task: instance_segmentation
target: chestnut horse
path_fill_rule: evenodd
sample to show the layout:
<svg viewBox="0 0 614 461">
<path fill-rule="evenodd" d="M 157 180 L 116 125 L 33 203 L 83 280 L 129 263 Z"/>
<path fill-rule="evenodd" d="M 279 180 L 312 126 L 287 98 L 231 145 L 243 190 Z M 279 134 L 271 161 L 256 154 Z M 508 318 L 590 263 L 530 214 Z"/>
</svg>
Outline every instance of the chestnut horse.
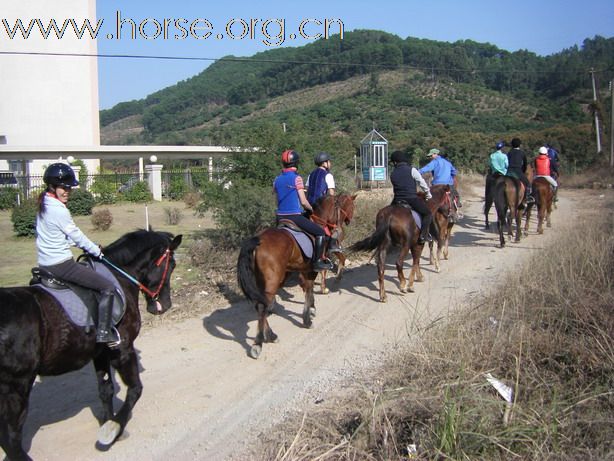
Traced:
<svg viewBox="0 0 614 461">
<path fill-rule="evenodd" d="M 316 314 L 313 287 L 317 272 L 313 272 L 311 260 L 304 257 L 300 248 L 293 236 L 287 231 L 281 228 L 268 228 L 257 235 L 243 242 L 239 254 L 237 266 L 237 274 L 239 286 L 247 299 L 253 302 L 258 315 L 258 329 L 254 343 L 250 350 L 250 356 L 255 359 L 259 357 L 262 350 L 263 343 L 270 342 L 277 342 L 278 338 L 269 325 L 268 317 L 272 312 L 277 291 L 282 287 L 289 273 L 296 271 L 299 275 L 299 283 L 305 294 L 303 313 L 303 325 L 309 329 L 312 325 L 312 321 Z"/>
<path fill-rule="evenodd" d="M 96 343 L 96 329 L 77 326 L 51 294 L 39 286 L 0 288 L 0 393 L 0 445 L 10 460 L 30 460 L 22 445 L 22 432 L 28 409 L 28 401 L 36 375 L 59 375 L 81 368 L 93 360 L 102 407 L 100 420 L 103 424 L 99 430 L 97 448 L 107 450 L 122 433 L 143 390 L 139 374 L 139 364 L 134 342 L 140 330 L 139 289 L 144 293 L 147 304 L 147 312 L 160 315 L 171 307 L 170 277 L 175 265 L 173 253 L 181 243 L 182 236 L 173 237 L 170 233 L 140 230 L 127 234 L 103 249 L 106 261 L 110 261 L 125 295 L 125 312 L 116 327 L 122 337 L 118 348 L 111 348 L 106 344 Z M 127 388 L 125 400 L 116 414 L 113 409 L 114 391 L 112 368 L 116 370 Z"/>
<path fill-rule="evenodd" d="M 449 253 L 449 242 L 454 221 L 450 219 L 453 207 L 453 201 L 449 185 L 434 185 L 430 190 L 433 197 L 425 203 L 433 215 L 433 220 L 438 232 L 438 237 L 429 243 L 429 260 L 430 264 L 434 263 L 436 271 L 440 273 L 440 260 L 443 254 L 444 259 L 448 261 Z M 434 252 L 434 244 L 436 240 L 437 246 L 437 253 Z"/>
<path fill-rule="evenodd" d="M 418 243 L 420 231 L 409 208 L 397 205 L 389 205 L 378 212 L 376 216 L 376 230 L 368 237 L 355 243 L 349 249 L 353 251 L 368 251 L 375 250 L 374 256 L 377 262 L 380 302 L 387 302 L 387 297 L 384 286 L 385 261 L 388 248 L 393 244 L 401 247 L 396 263 L 396 267 L 402 293 L 413 292 L 414 280 L 423 281 L 423 276 L 420 269 L 420 259 L 425 243 Z M 409 285 L 404 275 L 403 268 L 405 258 L 410 251 L 412 255 L 412 267 L 409 277 Z M 432 225 L 432 233 L 437 234 L 436 227 Z M 438 207 L 441 203 L 433 203 Z"/>
<path fill-rule="evenodd" d="M 521 225 L 522 215 L 520 207 L 522 203 L 525 191 L 525 185 L 518 179 L 507 176 L 500 176 L 495 181 L 493 188 L 495 208 L 497 212 L 498 226 L 498 230 L 501 248 L 505 247 L 505 239 L 503 230 L 504 222 L 507 227 L 508 234 L 515 242 L 519 242 L 522 232 Z M 512 221 L 516 222 L 516 228 L 515 239 L 512 229 Z"/>
<path fill-rule="evenodd" d="M 535 201 L 535 205 L 537 208 L 538 218 L 537 231 L 539 234 L 543 234 L 543 223 L 546 219 L 547 227 L 551 227 L 551 221 L 550 217 L 552 209 L 554 193 L 551 185 L 544 177 L 536 177 L 532 183 L 532 190 Z M 530 218 L 533 204 L 527 205 L 525 227 L 525 233 L 528 232 Z"/>
<path fill-rule="evenodd" d="M 344 225 L 349 225 L 353 218 L 354 212 L 356 195 L 341 194 L 336 196 L 332 196 L 328 195 L 317 201 L 314 207 L 314 211 L 311 216 L 311 220 L 323 227 L 327 228 L 331 237 L 336 238 L 340 246 L 344 238 Z M 336 280 L 337 282 L 341 280 L 346 258 L 343 253 L 328 253 L 329 258 L 337 257 L 338 262 Z M 329 290 L 326 286 L 326 271 L 322 271 L 321 276 L 321 294 L 328 294 Z"/>
</svg>

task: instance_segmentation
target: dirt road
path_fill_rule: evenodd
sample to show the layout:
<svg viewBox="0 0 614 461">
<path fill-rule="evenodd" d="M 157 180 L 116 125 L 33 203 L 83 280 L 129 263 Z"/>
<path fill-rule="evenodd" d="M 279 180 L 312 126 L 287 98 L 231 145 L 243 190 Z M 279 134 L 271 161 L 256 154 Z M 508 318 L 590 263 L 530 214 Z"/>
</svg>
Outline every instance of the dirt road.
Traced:
<svg viewBox="0 0 614 461">
<path fill-rule="evenodd" d="M 125 433 L 107 453 L 98 452 L 94 447 L 98 426 L 94 416 L 100 410 L 93 367 L 59 377 L 43 378 L 33 389 L 24 442 L 34 460 L 129 460 L 246 459 L 250 439 L 288 412 L 325 397 L 327 389 L 342 385 L 345 378 L 359 374 L 364 367 L 376 364 L 386 351 L 408 338 L 417 326 L 427 324 L 484 292 L 503 277 L 503 267 L 521 261 L 544 246 L 549 237 L 559 231 L 565 215 L 574 214 L 580 200 L 575 195 L 562 190 L 558 209 L 553 214 L 553 227 L 540 236 L 535 234 L 536 222 L 531 223 L 530 236 L 501 250 L 495 232 L 483 232 L 482 198 L 468 196 L 465 201 L 465 218 L 456 226 L 450 250 L 450 261 L 442 261 L 442 271 L 438 275 L 423 257 L 425 281 L 416 285 L 416 293 L 400 294 L 391 257 L 386 277 L 388 304 L 378 303 L 376 272 L 374 264 L 350 266 L 341 283 L 328 296 L 316 295 L 317 316 L 312 329 L 302 329 L 301 318 L 303 295 L 296 286 L 280 292 L 280 303 L 271 319 L 271 325 L 281 340 L 276 344 L 265 344 L 260 360 L 249 359 L 247 352 L 255 334 L 255 312 L 246 302 L 222 306 L 203 318 L 192 318 L 175 323 L 163 322 L 145 330 L 136 342 L 141 358 L 144 391 Z M 123 399 L 122 389 L 117 395 Z"/>
</svg>

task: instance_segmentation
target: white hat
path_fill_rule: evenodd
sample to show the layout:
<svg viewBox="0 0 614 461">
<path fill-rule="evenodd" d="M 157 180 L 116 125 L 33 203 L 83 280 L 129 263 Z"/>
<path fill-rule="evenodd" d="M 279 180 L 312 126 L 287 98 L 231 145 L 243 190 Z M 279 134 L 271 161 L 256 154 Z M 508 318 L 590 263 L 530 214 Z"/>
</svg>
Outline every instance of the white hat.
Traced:
<svg viewBox="0 0 614 461">
<path fill-rule="evenodd" d="M 546 154 L 548 153 L 548 149 L 544 146 L 543 146 L 539 148 L 539 154 Z"/>
</svg>

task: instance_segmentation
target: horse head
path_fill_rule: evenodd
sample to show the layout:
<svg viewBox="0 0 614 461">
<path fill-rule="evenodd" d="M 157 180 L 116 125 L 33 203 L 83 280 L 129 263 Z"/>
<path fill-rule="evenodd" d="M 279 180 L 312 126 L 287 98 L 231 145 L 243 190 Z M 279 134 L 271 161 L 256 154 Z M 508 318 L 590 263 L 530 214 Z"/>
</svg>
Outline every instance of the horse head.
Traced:
<svg viewBox="0 0 614 461">
<path fill-rule="evenodd" d="M 124 236 L 104 249 L 105 256 L 116 264 L 125 268 L 134 278 L 133 283 L 136 283 L 145 296 L 148 312 L 155 315 L 162 314 L 172 307 L 170 292 L 170 277 L 175 267 L 174 251 L 178 248 L 182 240 L 182 235 L 175 236 L 166 232 L 157 232 L 146 230 L 138 230 Z"/>
<path fill-rule="evenodd" d="M 336 203 L 340 211 L 341 216 L 343 224 L 349 225 L 353 217 L 354 212 L 355 208 L 355 200 L 357 196 L 356 194 L 352 195 L 345 194 L 341 194 L 336 198 Z"/>
</svg>

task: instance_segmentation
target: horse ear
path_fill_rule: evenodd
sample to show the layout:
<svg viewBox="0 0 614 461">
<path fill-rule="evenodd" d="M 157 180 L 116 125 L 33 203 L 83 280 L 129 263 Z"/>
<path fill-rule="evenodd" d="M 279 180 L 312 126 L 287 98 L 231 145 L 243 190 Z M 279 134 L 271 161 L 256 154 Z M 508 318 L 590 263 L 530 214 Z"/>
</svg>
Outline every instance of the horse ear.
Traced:
<svg viewBox="0 0 614 461">
<path fill-rule="evenodd" d="M 174 251 L 178 248 L 182 241 L 182 233 L 174 238 L 170 245 L 170 249 Z"/>
<path fill-rule="evenodd" d="M 355 194 L 351 196 L 351 198 L 354 202 L 357 197 L 357 194 Z"/>
</svg>

